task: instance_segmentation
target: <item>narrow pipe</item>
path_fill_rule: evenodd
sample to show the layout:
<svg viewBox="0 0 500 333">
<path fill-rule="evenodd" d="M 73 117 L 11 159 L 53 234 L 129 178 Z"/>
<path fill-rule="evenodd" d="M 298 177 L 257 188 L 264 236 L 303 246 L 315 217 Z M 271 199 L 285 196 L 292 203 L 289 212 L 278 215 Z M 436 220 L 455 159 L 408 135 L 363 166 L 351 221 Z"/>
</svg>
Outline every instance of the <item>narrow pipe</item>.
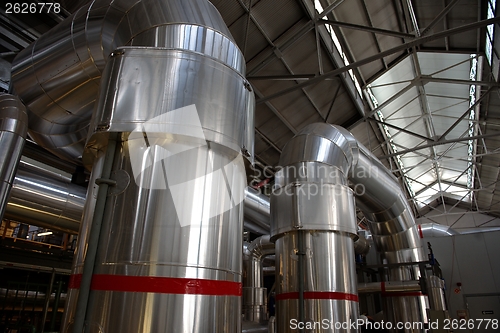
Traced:
<svg viewBox="0 0 500 333">
<path fill-rule="evenodd" d="M 263 281 L 263 261 L 264 257 L 275 253 L 274 243 L 270 242 L 270 235 L 264 235 L 256 239 L 250 243 L 245 243 L 243 247 L 243 312 L 245 320 L 259 323 L 263 323 L 267 318 L 267 290 L 264 286 Z"/>
<path fill-rule="evenodd" d="M 1 153 L 0 158 L 0 221 L 2 220 L 9 198 L 14 179 L 21 156 L 27 134 L 28 120 L 25 107 L 17 97 L 7 94 L 0 94 L 0 149 Z"/>
<path fill-rule="evenodd" d="M 304 324 L 305 320 L 305 311 L 304 292 L 305 288 L 304 284 L 304 280 L 306 279 L 305 265 L 304 261 L 305 261 L 306 250 L 304 244 L 304 235 L 302 231 L 297 231 L 297 238 L 298 242 L 297 246 L 298 250 L 298 270 L 297 268 L 298 276 L 298 307 L 299 321 Z M 304 333 L 304 327 L 299 328 L 300 333 Z"/>
<path fill-rule="evenodd" d="M 51 172 L 39 167 L 35 167 L 21 161 L 14 178 L 10 196 L 6 207 L 4 216 L 13 221 L 71 234 L 78 234 L 80 227 L 86 196 L 86 188 L 73 184 Z M 269 211 L 266 216 L 261 209 L 264 195 L 257 196 L 251 195 L 245 197 L 244 222 L 244 228 L 256 234 L 264 235 L 269 233 Z M 266 204 L 269 210 L 269 197 Z M 256 205 L 255 199 L 260 203 Z"/>
<path fill-rule="evenodd" d="M 50 299 L 52 292 L 53 285 L 55 280 L 56 271 L 53 268 L 50 281 L 47 294 L 46 295 L 45 303 L 44 305 L 42 318 L 40 331 L 43 333 L 45 330 L 45 324 L 47 317 L 49 306 Z"/>
<path fill-rule="evenodd" d="M 248 224 L 248 227 L 252 228 L 254 226 L 259 229 L 263 231 L 262 234 L 268 234 L 270 230 L 270 201 L 269 197 L 263 194 L 258 190 L 248 186 L 245 190 L 245 200 L 244 202 L 245 206 L 244 210 L 245 216 L 245 220 Z"/>
<path fill-rule="evenodd" d="M 60 279 L 58 283 L 58 287 L 56 293 L 55 298 L 52 309 L 52 315 L 50 325 L 50 332 L 54 332 L 55 330 L 55 326 L 59 307 L 59 303 L 61 298 L 62 286 L 62 279 Z"/>
<path fill-rule="evenodd" d="M 105 181 L 96 183 L 99 187 L 93 214 L 92 225 L 88 238 L 86 240 L 86 253 L 80 283 L 78 297 L 76 305 L 73 327 L 71 331 L 74 333 L 79 333 L 84 331 L 84 324 L 86 315 L 91 283 L 93 275 L 95 262 L 99 244 L 99 240 L 101 232 L 105 208 L 108 195 L 109 182 L 113 165 L 116 146 L 116 139 L 117 135 L 113 133 L 110 136 L 104 157 L 103 167 L 100 178 Z M 68 330 L 63 331 L 68 333 Z"/>
</svg>

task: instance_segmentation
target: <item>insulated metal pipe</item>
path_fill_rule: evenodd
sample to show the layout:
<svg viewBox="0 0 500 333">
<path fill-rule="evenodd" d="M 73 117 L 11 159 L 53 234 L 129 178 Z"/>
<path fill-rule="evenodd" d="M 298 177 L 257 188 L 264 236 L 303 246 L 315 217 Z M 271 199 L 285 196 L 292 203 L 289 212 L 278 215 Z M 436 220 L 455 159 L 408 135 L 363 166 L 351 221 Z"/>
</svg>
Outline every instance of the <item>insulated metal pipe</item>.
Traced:
<svg viewBox="0 0 500 333">
<path fill-rule="evenodd" d="M 11 79 L 15 93 L 28 108 L 30 135 L 38 144 L 64 159 L 80 162 L 89 128 L 89 124 L 95 104 L 101 82 L 101 76 L 109 56 L 117 47 L 129 44 L 136 38 L 155 27 L 165 27 L 164 32 L 169 33 L 168 25 L 174 29 L 179 26 L 170 23 L 187 23 L 198 28 L 185 31 L 195 38 L 202 26 L 210 27 L 215 31 L 222 32 L 206 44 L 198 44 L 193 46 L 211 48 L 224 40 L 228 41 L 212 50 L 227 54 L 229 60 L 238 62 L 239 69 L 244 68 L 244 60 L 233 51 L 229 30 L 221 18 L 213 19 L 220 16 L 213 5 L 193 0 L 188 7 L 180 0 L 161 1 L 155 0 L 130 1 L 124 0 L 91 0 L 84 6 L 74 12 L 71 16 L 43 35 L 16 56 L 13 62 Z M 142 46 L 153 46 L 151 40 L 163 38 L 162 32 L 154 36 Z"/>
<path fill-rule="evenodd" d="M 10 194 L 16 172 L 21 156 L 27 134 L 28 120 L 25 107 L 17 97 L 7 94 L 0 94 L 0 186 L 0 221 L 2 220 Z"/>
<path fill-rule="evenodd" d="M 411 209 L 395 177 L 363 146 L 346 130 L 340 127 L 327 124 L 312 124 L 303 128 L 284 148 L 280 162 L 284 169 L 278 173 L 276 178 L 277 186 L 271 198 L 272 218 L 271 236 L 276 240 L 276 252 L 279 257 L 277 277 L 281 289 L 277 288 L 278 297 L 277 310 L 278 315 L 289 319 L 289 315 L 280 312 L 284 304 L 279 302 L 279 294 L 290 285 L 296 289 L 295 270 L 285 271 L 288 267 L 287 258 L 297 247 L 293 244 L 283 247 L 285 240 L 292 238 L 295 230 L 315 230 L 315 235 L 326 229 L 318 220 L 318 216 L 322 217 L 321 212 L 329 212 L 321 221 L 332 226 L 329 230 L 335 231 L 334 235 L 353 234 L 356 232 L 348 227 L 355 226 L 355 222 L 345 222 L 352 220 L 355 214 L 354 204 L 349 204 L 353 194 L 345 190 L 349 178 L 356 193 L 356 201 L 368 221 L 375 245 L 383 263 L 395 264 L 399 267 L 388 269 L 387 281 L 417 280 L 421 274 L 418 267 L 406 263 L 427 261 Z M 411 295 L 402 297 L 386 297 L 384 311 L 388 321 L 396 322 L 413 322 L 425 320 L 425 305 L 423 297 Z M 340 287 L 356 292 L 356 283 L 349 271 L 354 264 L 346 250 L 352 248 L 352 239 L 350 243 L 329 256 L 343 259 L 342 271 L 334 275 L 336 279 L 328 278 L 330 272 L 321 272 L 321 276 L 335 284 L 341 282 Z M 284 332 L 287 323 L 278 318 L 278 332 Z M 290 310 L 291 316 L 295 316 L 296 304 L 285 304 Z M 343 312 L 338 320 L 347 321 L 352 316 Z M 332 248 L 333 242 L 327 242 L 322 248 Z M 317 243 L 319 238 L 311 238 L 310 243 Z M 311 251 L 313 260 L 315 251 Z M 342 238 L 346 243 L 348 238 Z"/>
<path fill-rule="evenodd" d="M 262 234 L 268 234 L 270 231 L 270 201 L 269 197 L 263 194 L 258 190 L 251 187 L 247 187 L 245 191 L 245 207 L 244 211 L 245 215 L 245 220 L 249 222 L 248 224 L 250 228 L 254 226 L 254 230 L 255 229 L 263 231 Z"/>
<path fill-rule="evenodd" d="M 243 312 L 245 320 L 260 323 L 264 322 L 267 318 L 267 289 L 263 287 L 263 258 L 268 255 L 275 253 L 275 246 L 270 240 L 270 235 L 264 235 L 256 239 L 250 243 L 245 243 L 243 247 Z"/>
<path fill-rule="evenodd" d="M 418 224 L 417 227 L 419 234 L 423 237 L 436 237 L 449 236 L 458 235 L 459 233 L 452 228 L 448 226 L 437 223 L 425 223 L 421 224 Z"/>
<path fill-rule="evenodd" d="M 21 161 L 14 180 L 10 198 L 5 211 L 5 217 L 14 221 L 37 226 L 53 230 L 61 231 L 72 234 L 77 234 L 79 230 L 82 213 L 86 198 L 86 188 L 71 183 L 60 178 L 49 172 L 25 162 Z"/>
<path fill-rule="evenodd" d="M 307 126 L 284 147 L 280 160 L 283 169 L 275 175 L 276 185 L 271 196 L 271 237 L 276 243 L 276 316 L 277 332 L 289 332 L 291 320 L 299 320 L 302 312 L 304 321 L 320 322 L 325 319 L 333 323 L 338 322 L 344 323 L 355 322 L 359 313 L 354 256 L 353 239 L 357 232 L 354 197 L 352 190 L 347 185 L 347 172 L 353 162 L 352 155 L 345 155 L 339 147 L 347 149 L 350 143 L 339 136 L 317 135 L 323 133 L 322 125 L 315 124 Z M 336 332 L 334 325 L 330 325 L 324 332 Z M 301 258 L 304 262 L 303 269 L 299 269 Z M 305 306 L 300 310 L 300 298 Z M 357 331 L 348 327 L 345 332 Z"/>
<path fill-rule="evenodd" d="M 101 331 L 140 332 L 237 332 L 241 330 L 241 305 L 243 204 L 246 179 L 242 153 L 251 157 L 253 150 L 253 92 L 244 77 L 244 58 L 229 34 L 220 16 L 209 2 L 204 0 L 182 1 L 134 1 L 127 13 L 129 21 L 141 27 L 126 46 L 115 49 L 108 60 L 102 76 L 100 95 L 83 158 L 88 166 L 105 149 L 109 134 L 118 133 L 119 141 L 111 178 L 117 183 L 108 194 L 109 215 L 105 219 L 97 252 L 91 288 L 91 303 L 87 308 L 86 323 L 89 328 L 98 327 Z M 78 281 L 84 262 L 86 236 L 83 231 L 77 252 L 65 322 L 70 325 L 74 311 L 74 295 L 78 294 Z M 87 205 L 81 230 L 93 230 L 87 217 L 92 215 L 92 205 Z M 117 1 L 112 4 L 131 4 L 127 1 Z M 160 18 L 167 21 L 152 25 Z"/>
<path fill-rule="evenodd" d="M 401 296 L 405 293 L 420 292 L 422 289 L 419 281 L 390 281 L 386 282 L 381 282 L 359 283 L 358 286 L 358 294 L 373 293 L 380 293 L 384 296 L 387 294 L 392 294 L 392 296 Z"/>
<path fill-rule="evenodd" d="M 426 278 L 427 284 L 427 289 L 429 300 L 429 305 L 431 310 L 440 311 L 445 311 L 447 310 L 444 292 L 444 281 L 437 276 L 433 275 Z"/>
<path fill-rule="evenodd" d="M 358 144 L 358 157 L 349 177 L 357 193 L 356 201 L 358 206 L 362 211 L 367 221 L 377 250 L 383 263 L 394 264 L 402 264 L 398 267 L 387 268 L 385 279 L 389 281 L 418 280 L 425 273 L 420 271 L 419 267 L 415 265 L 406 265 L 406 263 L 417 262 L 423 262 L 427 260 L 419 232 L 409 205 L 401 188 L 395 177 L 364 146 Z M 383 298 L 385 320 L 393 323 L 400 322 L 422 322 L 426 321 L 427 298 L 419 293 L 406 296 Z M 413 332 L 420 331 L 413 327 L 405 328 L 403 332 Z M 355 142 L 346 130 L 346 136 Z"/>
</svg>

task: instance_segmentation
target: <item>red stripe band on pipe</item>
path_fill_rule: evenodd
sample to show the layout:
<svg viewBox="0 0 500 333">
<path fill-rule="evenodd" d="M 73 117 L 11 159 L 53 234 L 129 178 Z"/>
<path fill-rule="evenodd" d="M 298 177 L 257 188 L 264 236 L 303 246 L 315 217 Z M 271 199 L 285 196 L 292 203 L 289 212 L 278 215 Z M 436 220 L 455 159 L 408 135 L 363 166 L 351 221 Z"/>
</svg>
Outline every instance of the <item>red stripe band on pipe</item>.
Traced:
<svg viewBox="0 0 500 333">
<path fill-rule="evenodd" d="M 417 226 L 420 238 L 424 238 L 423 232 L 420 224 L 418 225 Z"/>
<path fill-rule="evenodd" d="M 341 292 L 321 292 L 304 292 L 304 299 L 308 300 L 317 299 L 343 300 L 353 301 L 358 302 L 358 296 L 354 294 L 345 293 Z M 278 301 L 295 299 L 299 299 L 299 292 L 290 292 L 288 293 L 284 293 L 276 295 L 276 300 Z"/>
<path fill-rule="evenodd" d="M 381 294 L 382 297 L 411 297 L 426 296 L 421 292 L 386 292 Z"/>
<path fill-rule="evenodd" d="M 385 293 L 386 289 L 385 287 L 385 283 L 383 280 L 381 283 L 381 293 Z"/>
<path fill-rule="evenodd" d="M 71 274 L 70 277 L 69 281 L 68 288 L 73 289 L 79 289 L 80 287 L 82 276 L 82 274 Z"/>
<path fill-rule="evenodd" d="M 173 294 L 187 294 L 217 296 L 242 296 L 242 284 L 237 282 L 218 280 L 198 279 L 163 277 L 139 276 L 107 275 L 105 274 L 97 274 L 92 277 L 91 290 L 126 292 L 143 292 Z M 81 275 L 80 277 L 72 276 L 70 280 L 70 288 L 76 289 L 80 287 Z M 75 283 L 71 284 L 72 279 Z"/>
</svg>

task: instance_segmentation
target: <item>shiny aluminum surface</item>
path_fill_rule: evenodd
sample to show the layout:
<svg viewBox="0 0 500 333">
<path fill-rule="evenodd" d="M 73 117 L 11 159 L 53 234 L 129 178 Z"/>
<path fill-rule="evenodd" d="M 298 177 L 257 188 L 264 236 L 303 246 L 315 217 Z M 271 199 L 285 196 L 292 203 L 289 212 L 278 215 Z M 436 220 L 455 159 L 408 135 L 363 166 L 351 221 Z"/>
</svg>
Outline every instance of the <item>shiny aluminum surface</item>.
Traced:
<svg viewBox="0 0 500 333">
<path fill-rule="evenodd" d="M 370 243 L 365 237 L 365 236 L 359 234 L 357 235 L 358 239 L 354 241 L 354 248 L 355 254 L 359 254 L 364 255 L 368 254 L 369 251 L 371 247 Z"/>
<path fill-rule="evenodd" d="M 373 293 L 388 292 L 386 293 L 395 292 L 406 292 L 421 291 L 421 287 L 418 281 L 390 281 L 386 282 L 380 282 L 362 283 L 358 283 L 358 294 L 367 293 Z"/>
<path fill-rule="evenodd" d="M 447 310 L 445 297 L 444 290 L 444 281 L 436 276 L 432 275 L 427 278 L 427 286 L 429 301 L 429 305 L 431 310 L 436 310 L 445 311 Z"/>
<path fill-rule="evenodd" d="M 355 322 L 358 317 L 357 287 L 354 260 L 354 250 L 353 239 L 357 232 L 353 191 L 347 185 L 347 173 L 353 161 L 353 153 L 348 154 L 343 150 L 356 151 L 355 145 L 338 131 L 336 135 L 331 135 L 330 127 L 325 128 L 321 123 L 307 126 L 284 147 L 280 162 L 283 167 L 276 175 L 276 180 L 271 197 L 271 237 L 276 243 L 276 332 L 295 332 L 292 321 L 321 323 L 325 320 L 331 324 L 315 328 L 313 332 L 357 332 L 356 328 L 347 327 L 339 329 L 333 325 L 337 322 L 344 323 Z"/>
<path fill-rule="evenodd" d="M 244 73 L 242 56 L 238 54 L 226 25 L 213 5 L 207 0 L 190 0 L 188 7 L 185 1 L 179 0 L 160 1 L 156 0 L 131 1 L 125 0 L 94 0 L 78 10 L 73 15 L 39 38 L 27 48 L 21 51 L 13 62 L 12 79 L 15 92 L 28 107 L 30 133 L 36 142 L 64 159 L 80 161 L 88 131 L 88 127 L 101 81 L 101 75 L 110 54 L 118 47 L 126 45 L 138 36 L 138 42 L 149 36 L 156 34 L 166 40 L 159 27 L 173 23 L 180 24 L 179 28 L 167 28 L 162 31 L 177 35 L 167 38 L 176 42 L 168 46 L 189 49 L 194 45 L 193 52 L 211 51 L 209 56 L 220 57 Z M 201 38 L 206 38 L 207 42 L 223 44 L 213 44 L 213 49 L 200 50 L 197 46 Z M 155 32 L 150 34 L 146 32 L 151 29 Z M 203 29 L 203 34 L 196 32 Z"/>
<path fill-rule="evenodd" d="M 50 173 L 39 172 L 33 173 L 33 169 L 21 163 L 16 174 L 11 192 L 11 196 L 6 208 L 5 217 L 19 222 L 68 233 L 73 234 L 78 233 L 82 211 L 86 199 L 85 188 L 53 177 Z"/>
<path fill-rule="evenodd" d="M 0 185 L 0 221 L 3 217 L 10 194 L 14 178 L 22 152 L 27 134 L 28 120 L 25 107 L 17 97 L 7 94 L 0 94 Z"/>
<path fill-rule="evenodd" d="M 304 292 L 325 292 L 346 293 L 352 295 L 357 295 L 357 288 L 355 266 L 349 262 L 354 262 L 354 252 L 351 237 L 346 233 L 323 231 L 306 231 L 305 236 L 305 271 L 303 277 L 298 271 L 298 245 L 297 232 L 287 233 L 276 240 L 277 263 L 276 282 L 276 295 L 299 292 L 299 279 L 304 279 Z M 305 299 L 305 321 L 319 322 L 326 320 L 333 322 L 356 322 L 359 312 L 357 301 L 341 299 Z M 291 320 L 299 320 L 298 299 L 276 300 L 276 316 L 277 332 L 297 332 L 290 327 Z M 357 330 L 336 330 L 332 324 L 325 329 L 321 328 L 313 332 L 357 332 Z"/>
<path fill-rule="evenodd" d="M 244 208 L 245 216 L 245 221 L 255 225 L 253 232 L 258 232 L 257 230 L 261 229 L 264 234 L 268 234 L 270 230 L 270 199 L 259 191 L 248 186 L 245 191 L 245 199 L 244 203 L 245 209 Z M 246 224 L 245 222 L 245 227 L 247 228 L 251 227 Z"/>
<path fill-rule="evenodd" d="M 357 229 L 354 213 L 355 209 L 355 204 L 353 192 L 346 184 L 346 176 L 342 177 L 343 172 L 336 167 L 320 163 L 297 163 L 289 165 L 277 173 L 278 183 L 273 190 L 271 198 L 271 208 L 272 220 L 271 235 L 274 239 L 280 234 L 299 229 L 312 230 L 323 230 L 340 231 L 356 235 Z"/>
<path fill-rule="evenodd" d="M 241 282 L 241 257 L 242 227 L 241 221 L 243 213 L 242 204 L 212 218 L 182 227 L 172 192 L 168 190 L 151 189 L 149 184 L 162 181 L 162 175 L 155 172 L 145 172 L 138 183 L 132 181 L 124 192 L 110 198 L 108 204 L 114 207 L 107 229 L 102 232 L 105 237 L 99 249 L 95 274 L 118 276 L 163 277 L 201 279 Z M 135 293 L 115 291 L 95 291 L 95 304 L 88 315 L 90 327 L 102 327 L 102 331 L 141 332 L 147 327 L 153 331 L 188 332 L 237 332 L 240 324 L 241 297 L 230 296 L 183 295 L 163 293 Z M 235 157 L 215 144 L 211 149 L 201 149 L 192 154 L 188 164 L 196 168 L 211 168 L 206 163 L 206 154 L 213 155 L 213 167 L 226 165 Z M 227 204 L 220 195 L 227 184 L 218 181 L 205 189 L 205 214 Z M 125 170 L 129 175 L 133 173 L 130 162 L 130 140 L 122 144 L 114 170 Z M 244 168 L 240 168 L 230 179 L 240 183 L 240 192 L 244 189 Z M 81 271 L 82 258 L 79 254 L 74 273 Z M 195 215 L 196 207 L 188 201 L 192 194 L 185 192 L 186 200 Z M 154 154 L 155 158 L 162 158 L 162 154 Z M 187 175 L 194 172 L 186 168 Z M 234 189 L 238 189 L 237 184 L 232 184 Z M 167 170 L 169 162 L 164 160 Z M 81 244 L 78 251 L 85 248 Z"/>
<path fill-rule="evenodd" d="M 112 281 L 127 279 L 146 281 L 153 279 L 166 279 L 176 283 L 152 284 L 151 291 L 144 292 L 141 285 L 112 283 L 92 291 L 86 320 L 90 331 L 107 332 L 237 332 L 241 331 L 241 305 L 243 206 L 246 176 L 241 151 L 252 151 L 253 141 L 248 133 L 253 127 L 253 96 L 241 74 L 218 59 L 189 50 L 139 47 L 125 47 L 115 50 L 104 71 L 103 80 L 108 83 L 102 87 L 84 158 L 90 163 L 101 163 L 99 158 L 95 159 L 106 147 L 108 132 L 120 132 L 121 145 L 117 148 L 113 171 L 128 175 L 130 183 L 107 198 L 105 219 L 94 271 L 94 280 L 101 276 Z M 70 331 L 78 292 L 76 285 L 70 295 L 70 301 L 63 329 Z M 73 274 L 82 272 L 86 237 L 82 236 Z M 89 229 L 94 207 L 89 205 L 83 218 L 82 232 Z M 238 286 L 238 292 L 229 293 L 223 287 L 210 287 L 207 294 L 203 285 L 217 286 L 229 284 Z M 180 281 L 188 281 L 186 287 L 170 289 Z M 197 29 L 208 34 L 213 33 L 208 29 Z"/>
<path fill-rule="evenodd" d="M 420 229 L 424 237 L 438 237 L 451 236 L 459 234 L 459 233 L 452 228 L 446 225 L 444 225 L 437 223 L 423 223 L 425 224 L 420 224 L 418 228 Z"/>
<path fill-rule="evenodd" d="M 401 263 L 427 261 L 411 210 L 395 177 L 363 146 L 356 142 L 355 138 L 345 129 L 327 124 L 319 123 L 309 125 L 303 128 L 283 149 L 282 160 L 286 162 L 285 166 L 296 162 L 319 161 L 326 164 L 336 165 L 348 178 L 356 195 L 356 204 L 361 209 L 368 221 L 375 245 L 383 263 L 396 264 Z M 386 319 L 394 322 L 401 321 L 406 322 L 425 321 L 425 300 L 423 296 L 409 296 L 405 297 L 384 297 L 384 306 Z M 387 270 L 385 278 L 389 281 L 416 280 L 421 275 L 417 266 L 402 266 Z M 272 235 L 275 235 L 274 230 L 281 221 L 272 215 Z M 292 203 L 284 207 L 282 211 L 288 211 L 296 209 Z M 338 213 L 339 218 L 345 214 L 349 216 L 354 214 L 355 210 L 350 212 L 346 209 L 344 214 Z M 287 183 L 281 177 L 277 177 L 279 187 Z M 313 216 L 318 213 L 311 210 L 307 216 Z M 294 221 L 295 228 L 301 225 Z M 276 215 L 288 214 L 280 211 Z M 278 200 L 273 196 L 270 200 Z"/>
<path fill-rule="evenodd" d="M 369 222 L 369 227 L 372 234 L 375 246 L 383 263 L 393 264 L 411 262 L 419 262 L 427 260 L 414 218 L 409 205 L 396 179 L 366 148 L 360 145 L 358 162 L 355 166 L 350 178 L 354 185 L 363 186 L 363 194 L 356 197 L 356 202 Z M 383 297 L 383 306 L 385 319 L 394 323 L 399 322 L 426 322 L 426 316 L 427 296 L 402 296 L 400 297 Z M 387 281 L 417 280 L 421 275 L 418 266 L 402 266 L 394 268 L 389 268 L 385 277 Z M 414 329 L 404 329 L 404 332 L 419 332 Z"/>
<path fill-rule="evenodd" d="M 267 289 L 263 287 L 263 261 L 264 257 L 275 253 L 275 245 L 270 240 L 270 235 L 264 235 L 256 239 L 250 243 L 245 243 L 243 247 L 243 314 L 246 321 L 261 323 L 267 320 Z"/>
<path fill-rule="evenodd" d="M 253 95 L 246 87 L 246 81 L 239 73 L 214 59 L 197 53 L 159 48 L 139 48 L 126 47 L 118 49 L 110 59 L 103 76 L 109 83 L 108 88 L 102 90 L 95 115 L 92 122 L 88 149 L 99 149 L 101 143 L 98 139 L 108 132 L 123 132 L 142 131 L 143 123 L 167 113 L 194 104 L 206 140 L 218 143 L 238 152 L 244 148 L 252 152 L 251 143 L 246 141 L 249 136 L 248 131 L 253 132 Z M 181 119 L 162 120 L 174 135 L 182 135 L 193 128 L 180 124 Z"/>
</svg>

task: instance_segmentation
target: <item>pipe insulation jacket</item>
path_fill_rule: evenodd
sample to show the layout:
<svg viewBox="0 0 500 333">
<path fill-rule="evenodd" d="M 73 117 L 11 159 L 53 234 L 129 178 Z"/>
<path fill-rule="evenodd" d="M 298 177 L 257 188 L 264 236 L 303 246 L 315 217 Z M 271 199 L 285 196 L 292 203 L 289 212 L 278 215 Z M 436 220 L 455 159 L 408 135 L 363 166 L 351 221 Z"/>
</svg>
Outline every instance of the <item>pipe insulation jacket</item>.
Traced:
<svg viewBox="0 0 500 333">
<path fill-rule="evenodd" d="M 427 260 L 411 209 L 397 180 L 379 161 L 344 128 L 328 124 L 319 123 L 306 126 L 286 144 L 279 162 L 284 168 L 276 174 L 276 186 L 271 197 L 271 237 L 276 241 L 277 269 L 277 294 L 278 332 L 286 332 L 286 324 L 295 314 L 297 303 L 290 297 L 280 298 L 279 294 L 290 295 L 297 291 L 298 278 L 306 280 L 306 291 L 313 293 L 306 309 L 318 308 L 332 314 L 334 320 L 345 321 L 357 317 L 357 295 L 353 255 L 347 250 L 352 248 L 352 236 L 356 234 L 355 206 L 359 206 L 366 218 L 377 250 L 383 263 L 403 265 L 396 268 L 389 268 L 385 278 L 390 281 L 417 280 L 420 276 L 419 268 L 405 263 L 422 262 Z M 387 320 L 394 322 L 425 321 L 425 306 L 422 296 L 384 298 L 384 311 Z M 297 277 L 293 253 L 298 250 L 295 235 L 300 230 L 307 235 L 306 256 L 309 264 L 303 277 Z M 354 296 L 334 301 L 320 300 L 318 291 L 338 292 Z M 324 270 L 325 258 L 333 258 L 333 267 Z M 347 188 L 348 180 L 354 191 Z M 343 306 L 337 305 L 332 302 L 342 302 Z M 338 308 L 345 309 L 341 314 Z"/>
<path fill-rule="evenodd" d="M 0 149 L 1 153 L 0 158 L 0 222 L 3 217 L 12 188 L 15 174 L 19 163 L 27 134 L 28 120 L 25 107 L 17 97 L 7 94 L 0 94 Z"/>
</svg>

